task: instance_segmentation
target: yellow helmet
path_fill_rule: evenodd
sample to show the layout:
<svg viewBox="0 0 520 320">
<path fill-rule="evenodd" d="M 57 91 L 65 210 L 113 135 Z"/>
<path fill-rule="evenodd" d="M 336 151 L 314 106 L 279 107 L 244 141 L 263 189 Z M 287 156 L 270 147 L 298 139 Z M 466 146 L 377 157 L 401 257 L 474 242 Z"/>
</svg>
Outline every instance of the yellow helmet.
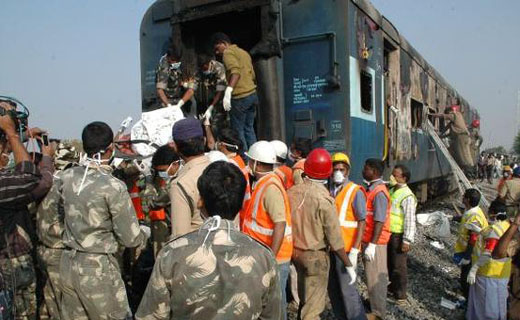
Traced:
<svg viewBox="0 0 520 320">
<path fill-rule="evenodd" d="M 332 161 L 333 163 L 338 162 L 343 162 L 347 164 L 350 168 L 350 160 L 348 156 L 344 153 L 339 152 L 332 155 Z"/>
<path fill-rule="evenodd" d="M 507 165 L 506 165 L 504 166 L 503 167 L 503 171 L 512 171 L 512 170 L 511 166 Z"/>
</svg>

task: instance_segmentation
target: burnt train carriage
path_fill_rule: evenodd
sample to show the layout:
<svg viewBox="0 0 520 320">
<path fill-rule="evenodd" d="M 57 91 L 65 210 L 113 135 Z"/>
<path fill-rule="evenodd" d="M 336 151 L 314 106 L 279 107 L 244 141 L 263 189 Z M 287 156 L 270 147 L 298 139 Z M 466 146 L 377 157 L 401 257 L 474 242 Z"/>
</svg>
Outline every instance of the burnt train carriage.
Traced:
<svg viewBox="0 0 520 320">
<path fill-rule="evenodd" d="M 428 111 L 443 112 L 454 97 L 458 98 L 468 124 L 479 115 L 469 105 L 421 56 L 399 33 L 395 27 L 366 0 L 158 0 L 145 14 L 141 27 L 142 108 L 145 112 L 157 106 L 154 70 L 170 39 L 183 45 L 183 62 L 194 65 L 198 53 L 213 51 L 209 40 L 212 33 L 219 31 L 227 33 L 236 44 L 249 51 L 253 57 L 256 72 L 260 105 L 256 124 L 259 138 L 266 139 L 279 138 L 289 142 L 295 137 L 308 137 L 331 152 L 345 151 L 352 156 L 352 178 L 360 182 L 362 165 L 366 158 L 373 157 L 384 159 L 390 167 L 397 163 L 407 164 L 413 171 L 413 182 L 421 183 L 447 176 L 450 171 L 447 161 L 431 142 L 423 128 Z M 443 122 L 437 119 L 435 126 L 442 128 Z"/>
</svg>

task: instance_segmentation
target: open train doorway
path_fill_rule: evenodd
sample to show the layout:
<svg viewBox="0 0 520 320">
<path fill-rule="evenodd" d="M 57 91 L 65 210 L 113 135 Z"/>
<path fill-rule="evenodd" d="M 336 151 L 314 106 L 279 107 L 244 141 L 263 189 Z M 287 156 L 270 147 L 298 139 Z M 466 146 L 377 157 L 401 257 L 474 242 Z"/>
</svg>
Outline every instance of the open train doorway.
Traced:
<svg viewBox="0 0 520 320">
<path fill-rule="evenodd" d="M 148 80 L 142 85 L 143 91 L 143 111 L 153 109 L 152 105 L 157 104 L 155 90 L 152 82 L 154 69 L 169 43 L 173 42 L 181 46 L 183 54 L 182 61 L 190 66 L 184 68 L 185 72 L 196 74 L 198 67 L 198 56 L 202 54 L 209 55 L 214 55 L 211 39 L 212 35 L 217 32 L 223 32 L 229 36 L 232 42 L 250 53 L 252 57 L 256 75 L 257 92 L 260 106 L 257 111 L 256 121 L 257 137 L 261 139 L 283 138 L 284 125 L 283 120 L 283 107 L 281 103 L 279 86 L 278 81 L 281 62 L 281 46 L 278 35 L 278 0 L 238 0 L 232 1 L 210 0 L 158 0 L 144 17 L 141 29 L 141 50 L 142 68 L 147 68 L 141 72 Z M 197 115 L 208 105 L 197 105 Z M 154 13 L 154 8 L 160 7 L 160 13 Z M 169 16 L 161 20 L 154 17 Z M 157 34 L 162 27 L 162 34 Z M 171 14 L 164 14 L 171 10 Z"/>
</svg>

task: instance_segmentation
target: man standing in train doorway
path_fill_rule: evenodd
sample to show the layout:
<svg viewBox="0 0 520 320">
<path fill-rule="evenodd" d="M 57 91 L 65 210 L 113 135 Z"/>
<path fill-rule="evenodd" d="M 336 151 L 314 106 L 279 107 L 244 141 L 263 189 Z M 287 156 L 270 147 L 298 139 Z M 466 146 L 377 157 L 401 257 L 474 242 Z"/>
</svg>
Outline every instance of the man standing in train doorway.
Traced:
<svg viewBox="0 0 520 320">
<path fill-rule="evenodd" d="M 193 75 L 190 75 L 186 68 L 183 68 L 181 60 L 182 56 L 182 50 L 171 43 L 166 54 L 161 57 L 156 73 L 156 89 L 160 105 L 164 107 L 171 107 L 182 108 L 184 105 L 183 112 L 190 113 L 190 109 L 191 101 L 197 86 L 196 80 Z"/>
<path fill-rule="evenodd" d="M 463 115 L 460 111 L 459 100 L 454 98 L 454 104 L 447 109 L 447 114 L 431 114 L 431 116 L 445 119 L 449 121 L 446 129 L 443 134 L 449 134 L 450 138 L 450 143 L 452 146 L 455 159 L 461 168 L 467 173 L 471 172 L 474 165 L 474 160 L 470 149 L 471 141 L 470 134 L 467 128 Z"/>
<path fill-rule="evenodd" d="M 226 75 L 228 84 L 224 93 L 223 104 L 224 110 L 230 112 L 230 117 L 231 127 L 238 131 L 239 136 L 242 141 L 245 151 L 256 142 L 256 137 L 254 129 L 254 125 L 256 110 L 258 103 L 258 97 L 256 91 L 256 78 L 252 63 L 252 59 L 248 52 L 231 43 L 230 39 L 226 34 L 218 32 L 212 36 L 212 41 L 216 55 L 221 56 L 226 70 Z"/>
</svg>

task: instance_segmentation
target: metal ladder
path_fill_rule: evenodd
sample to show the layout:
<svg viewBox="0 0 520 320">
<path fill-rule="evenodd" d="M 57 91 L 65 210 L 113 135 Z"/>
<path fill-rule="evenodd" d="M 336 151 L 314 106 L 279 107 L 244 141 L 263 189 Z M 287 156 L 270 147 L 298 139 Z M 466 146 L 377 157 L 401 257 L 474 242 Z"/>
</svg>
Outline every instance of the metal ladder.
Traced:
<svg viewBox="0 0 520 320">
<path fill-rule="evenodd" d="M 477 186 L 472 184 L 466 176 L 455 160 L 450 153 L 448 149 L 442 140 L 437 133 L 432 123 L 428 119 L 426 123 L 426 130 L 437 146 L 448 161 L 453 171 L 456 183 L 461 195 L 468 189 L 473 188 L 478 190 L 481 194 L 481 206 L 487 208 L 489 207 L 489 203 L 482 192 Z"/>
</svg>

